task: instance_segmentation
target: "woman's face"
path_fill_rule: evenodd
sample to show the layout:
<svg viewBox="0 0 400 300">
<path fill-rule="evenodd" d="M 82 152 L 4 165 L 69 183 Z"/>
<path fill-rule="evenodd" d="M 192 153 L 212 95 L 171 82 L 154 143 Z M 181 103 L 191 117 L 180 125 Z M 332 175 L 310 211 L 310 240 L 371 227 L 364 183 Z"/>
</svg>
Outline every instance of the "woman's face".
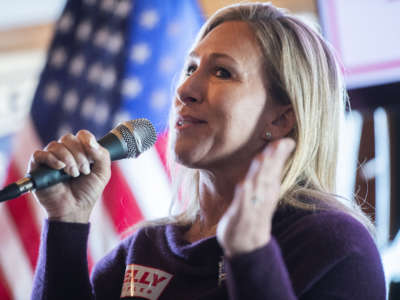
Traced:
<svg viewBox="0 0 400 300">
<path fill-rule="evenodd" d="M 177 91 L 174 103 L 174 128 L 171 128 L 173 150 L 177 161 L 189 167 L 208 169 L 216 168 L 222 164 L 244 162 L 248 161 L 265 146 L 265 141 L 262 137 L 266 130 L 266 125 L 273 117 L 273 107 L 265 89 L 262 73 L 262 55 L 252 30 L 245 22 L 231 21 L 223 23 L 215 28 L 202 40 L 198 43 L 187 59 L 185 70 L 186 74 Z"/>
</svg>

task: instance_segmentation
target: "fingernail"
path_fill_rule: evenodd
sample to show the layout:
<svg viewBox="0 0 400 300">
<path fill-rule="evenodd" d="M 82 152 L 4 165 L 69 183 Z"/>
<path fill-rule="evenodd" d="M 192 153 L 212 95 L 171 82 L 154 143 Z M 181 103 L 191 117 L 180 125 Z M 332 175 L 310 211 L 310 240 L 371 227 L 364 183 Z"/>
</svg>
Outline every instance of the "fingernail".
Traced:
<svg viewBox="0 0 400 300">
<path fill-rule="evenodd" d="M 82 173 L 86 175 L 90 174 L 90 170 L 91 171 L 89 166 L 88 164 L 84 164 L 82 167 Z"/>
<path fill-rule="evenodd" d="M 78 177 L 80 175 L 79 171 L 77 167 L 73 166 L 72 168 L 71 166 L 71 175 L 74 177 Z"/>
<path fill-rule="evenodd" d="M 62 169 L 66 166 L 65 163 L 64 163 L 61 161 L 57 161 L 57 169 Z"/>
<path fill-rule="evenodd" d="M 264 154 L 268 156 L 272 156 L 276 151 L 280 143 L 278 143 L 275 141 L 269 143 L 264 151 Z"/>
<path fill-rule="evenodd" d="M 246 175 L 250 178 L 254 176 L 257 172 L 259 170 L 261 163 L 260 165 L 260 160 L 256 158 L 251 164 L 247 174 L 249 175 Z"/>
<path fill-rule="evenodd" d="M 265 155 L 269 155 L 272 156 L 276 154 L 278 154 L 282 152 L 288 153 L 292 152 L 295 146 L 295 141 L 289 138 L 285 138 L 284 140 L 276 141 L 270 143 L 267 147 L 265 151 Z"/>
<path fill-rule="evenodd" d="M 284 140 L 281 144 L 280 146 L 280 150 L 286 150 L 288 152 L 292 152 L 295 146 L 295 144 L 294 140 L 287 138 L 289 139 Z"/>
<path fill-rule="evenodd" d="M 99 146 L 98 142 L 93 138 L 91 138 L 89 142 L 89 146 L 94 149 L 97 149 Z"/>
</svg>

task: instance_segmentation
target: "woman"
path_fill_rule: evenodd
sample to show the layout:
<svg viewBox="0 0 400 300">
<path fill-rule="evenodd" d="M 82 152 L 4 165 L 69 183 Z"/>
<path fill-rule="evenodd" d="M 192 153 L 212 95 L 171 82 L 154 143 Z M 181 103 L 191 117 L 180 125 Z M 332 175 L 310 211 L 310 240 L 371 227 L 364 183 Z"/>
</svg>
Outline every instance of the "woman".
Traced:
<svg viewBox="0 0 400 300">
<path fill-rule="evenodd" d="M 336 62 L 329 48 L 319 35 L 295 18 L 269 4 L 238 4 L 221 10 L 211 17 L 203 27 L 188 57 L 172 108 L 170 127 L 170 150 L 178 172 L 176 192 L 186 201 L 185 210 L 170 217 L 144 225 L 96 265 L 90 282 L 87 270 L 86 249 L 90 213 L 110 176 L 110 161 L 106 150 L 97 144 L 92 134 L 86 131 L 65 135 L 57 142 L 52 142 L 42 151 L 35 152 L 30 166 L 33 170 L 39 163 L 65 171 L 78 179 L 36 192 L 36 196 L 49 215 L 43 233 L 39 264 L 36 273 L 32 299 L 115 299 L 132 297 L 150 299 L 385 299 L 385 283 L 379 255 L 368 229 L 372 226 L 357 208 L 344 205 L 334 196 L 338 132 L 345 96 Z"/>
</svg>

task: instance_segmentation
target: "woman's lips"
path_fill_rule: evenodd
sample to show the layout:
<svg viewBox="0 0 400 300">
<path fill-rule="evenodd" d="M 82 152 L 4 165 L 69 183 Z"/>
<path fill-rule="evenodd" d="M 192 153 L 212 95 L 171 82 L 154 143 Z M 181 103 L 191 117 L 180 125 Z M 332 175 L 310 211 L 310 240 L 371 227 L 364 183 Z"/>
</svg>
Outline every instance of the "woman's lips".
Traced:
<svg viewBox="0 0 400 300">
<path fill-rule="evenodd" d="M 177 119 L 175 127 L 178 129 L 184 129 L 190 127 L 207 123 L 206 121 L 196 118 L 192 116 L 186 115 L 188 116 L 181 116 Z"/>
</svg>

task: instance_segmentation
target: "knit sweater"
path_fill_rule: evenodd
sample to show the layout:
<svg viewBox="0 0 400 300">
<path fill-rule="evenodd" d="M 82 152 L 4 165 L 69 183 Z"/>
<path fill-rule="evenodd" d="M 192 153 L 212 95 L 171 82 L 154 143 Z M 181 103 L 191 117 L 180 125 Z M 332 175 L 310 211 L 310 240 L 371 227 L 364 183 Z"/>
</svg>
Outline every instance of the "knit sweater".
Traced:
<svg viewBox="0 0 400 300">
<path fill-rule="evenodd" d="M 96 265 L 89 280 L 86 252 L 89 224 L 81 224 L 46 221 L 43 229 L 40 252 L 31 299 L 72 299 L 76 300 L 91 299 L 103 300 L 126 299 L 252 299 L 290 300 L 295 299 L 323 299 L 380 300 L 385 299 L 385 281 L 379 253 L 370 235 L 360 223 L 345 213 L 332 210 L 314 212 L 288 208 L 281 208 L 274 214 L 272 236 L 268 244 L 249 253 L 241 254 L 228 259 L 223 257 L 223 251 L 214 236 L 191 243 L 185 241 L 183 237 L 187 227 L 172 225 L 162 225 L 142 228 L 123 241 Z"/>
</svg>

